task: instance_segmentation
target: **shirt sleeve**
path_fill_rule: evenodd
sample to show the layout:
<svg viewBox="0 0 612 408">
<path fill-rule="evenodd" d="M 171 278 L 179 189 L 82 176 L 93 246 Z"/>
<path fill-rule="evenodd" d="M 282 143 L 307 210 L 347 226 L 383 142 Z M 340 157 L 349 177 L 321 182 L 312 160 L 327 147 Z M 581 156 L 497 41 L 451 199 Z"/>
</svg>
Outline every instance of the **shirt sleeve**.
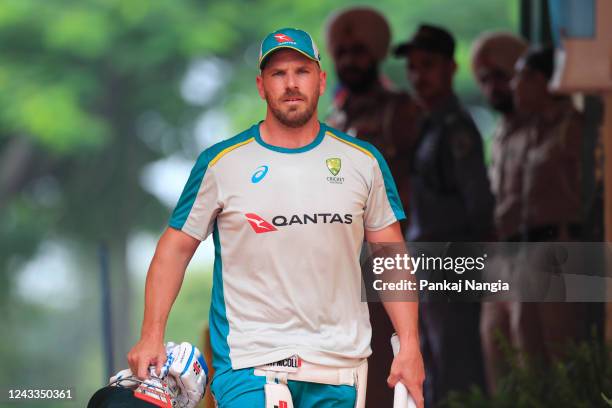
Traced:
<svg viewBox="0 0 612 408">
<path fill-rule="evenodd" d="M 175 229 L 182 231 L 195 238 L 201 240 L 206 239 L 211 232 L 217 215 L 221 210 L 220 190 L 213 169 L 209 167 L 210 158 L 208 152 L 206 151 L 201 154 L 193 168 L 181 195 L 169 221 L 169 226 Z"/>
<path fill-rule="evenodd" d="M 371 186 L 366 204 L 364 218 L 364 226 L 366 230 L 373 231 L 382 229 L 396 222 L 406 218 L 403 209 L 396 186 L 388 166 L 381 154 L 372 146 L 370 150 L 374 157 L 373 162 Z"/>
</svg>

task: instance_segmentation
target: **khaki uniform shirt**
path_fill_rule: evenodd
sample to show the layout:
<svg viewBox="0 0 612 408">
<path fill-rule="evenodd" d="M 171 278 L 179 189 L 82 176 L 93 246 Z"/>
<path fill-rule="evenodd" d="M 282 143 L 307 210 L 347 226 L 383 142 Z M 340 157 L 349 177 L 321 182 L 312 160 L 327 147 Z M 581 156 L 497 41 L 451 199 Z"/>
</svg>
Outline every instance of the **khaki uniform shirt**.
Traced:
<svg viewBox="0 0 612 408">
<path fill-rule="evenodd" d="M 490 171 L 491 187 L 496 200 L 495 211 L 495 223 L 498 236 L 503 239 L 518 234 L 521 222 L 522 202 L 522 182 L 527 143 L 526 122 L 515 116 L 511 118 L 503 118 L 497 128 L 493 140 L 491 154 L 492 162 Z"/>
<path fill-rule="evenodd" d="M 498 234 L 502 239 L 507 238 L 528 229 L 551 225 L 564 225 L 580 222 L 580 163 L 582 140 L 582 117 L 567 100 L 559 100 L 547 117 L 537 116 L 522 121 L 503 122 L 493 144 L 492 186 L 496 199 L 495 219 Z"/>
</svg>

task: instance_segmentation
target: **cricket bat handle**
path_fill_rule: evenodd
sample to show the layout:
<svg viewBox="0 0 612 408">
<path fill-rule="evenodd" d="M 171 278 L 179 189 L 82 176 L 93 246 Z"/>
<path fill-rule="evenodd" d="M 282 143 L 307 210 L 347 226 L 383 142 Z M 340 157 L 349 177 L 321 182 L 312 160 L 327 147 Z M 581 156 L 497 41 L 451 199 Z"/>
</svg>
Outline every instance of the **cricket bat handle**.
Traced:
<svg viewBox="0 0 612 408">
<path fill-rule="evenodd" d="M 404 385 L 404 384 L 398 381 L 394 389 L 394 399 L 393 408 L 416 408 L 416 404 L 415 402 Z M 391 338 L 391 344 L 393 351 L 394 357 L 399 352 L 400 346 L 399 337 L 394 333 Z"/>
</svg>

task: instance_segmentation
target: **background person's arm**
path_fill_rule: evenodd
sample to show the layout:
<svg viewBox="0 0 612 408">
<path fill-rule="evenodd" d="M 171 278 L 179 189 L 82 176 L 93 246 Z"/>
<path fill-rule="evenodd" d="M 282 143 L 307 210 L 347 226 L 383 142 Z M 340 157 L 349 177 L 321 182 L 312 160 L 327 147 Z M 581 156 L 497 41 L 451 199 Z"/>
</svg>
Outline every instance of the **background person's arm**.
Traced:
<svg viewBox="0 0 612 408">
<path fill-rule="evenodd" d="M 399 380 L 405 385 L 419 408 L 424 407 L 423 393 L 422 389 L 425 376 L 423 362 L 420 349 L 418 330 L 418 301 L 394 302 L 382 302 L 400 340 L 400 351 L 393 361 L 387 382 L 392 388 Z M 404 242 L 399 222 L 395 222 L 389 226 L 377 231 L 370 231 L 366 230 L 365 235 L 367 241 L 373 243 L 395 243 Z"/>
<path fill-rule="evenodd" d="M 474 123 L 467 119 L 459 117 L 445 127 L 445 135 L 448 139 L 449 157 L 448 162 L 450 166 L 447 170 L 452 178 L 449 188 L 456 189 L 462 198 L 466 211 L 467 223 L 466 227 L 469 231 L 469 239 L 475 241 L 483 241 L 493 238 L 493 217 L 495 201 L 491 191 L 486 165 L 484 161 L 484 148 L 481 136 Z"/>
<path fill-rule="evenodd" d="M 169 227 L 161 236 L 147 274 L 145 289 L 145 308 L 140 340 L 130 351 L 127 356 L 128 362 L 132 372 L 142 379 L 148 377 L 148 366 L 156 365 L 158 373 L 167 358 L 164 346 L 164 333 L 169 313 L 181 287 L 186 268 L 200 242 L 187 234 Z"/>
</svg>

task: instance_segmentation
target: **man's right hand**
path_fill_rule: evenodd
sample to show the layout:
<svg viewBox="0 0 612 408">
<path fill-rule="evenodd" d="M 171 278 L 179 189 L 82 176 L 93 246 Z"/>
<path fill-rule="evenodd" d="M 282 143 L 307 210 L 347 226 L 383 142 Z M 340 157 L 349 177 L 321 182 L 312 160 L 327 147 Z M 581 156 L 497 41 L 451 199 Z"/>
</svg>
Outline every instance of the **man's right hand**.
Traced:
<svg viewBox="0 0 612 408">
<path fill-rule="evenodd" d="M 127 357 L 128 363 L 131 370 L 139 379 L 144 380 L 149 377 L 149 366 L 155 366 L 157 375 L 161 375 L 161 369 L 166 361 L 166 350 L 163 343 L 163 339 L 141 338 L 135 346 L 128 352 Z"/>
</svg>

